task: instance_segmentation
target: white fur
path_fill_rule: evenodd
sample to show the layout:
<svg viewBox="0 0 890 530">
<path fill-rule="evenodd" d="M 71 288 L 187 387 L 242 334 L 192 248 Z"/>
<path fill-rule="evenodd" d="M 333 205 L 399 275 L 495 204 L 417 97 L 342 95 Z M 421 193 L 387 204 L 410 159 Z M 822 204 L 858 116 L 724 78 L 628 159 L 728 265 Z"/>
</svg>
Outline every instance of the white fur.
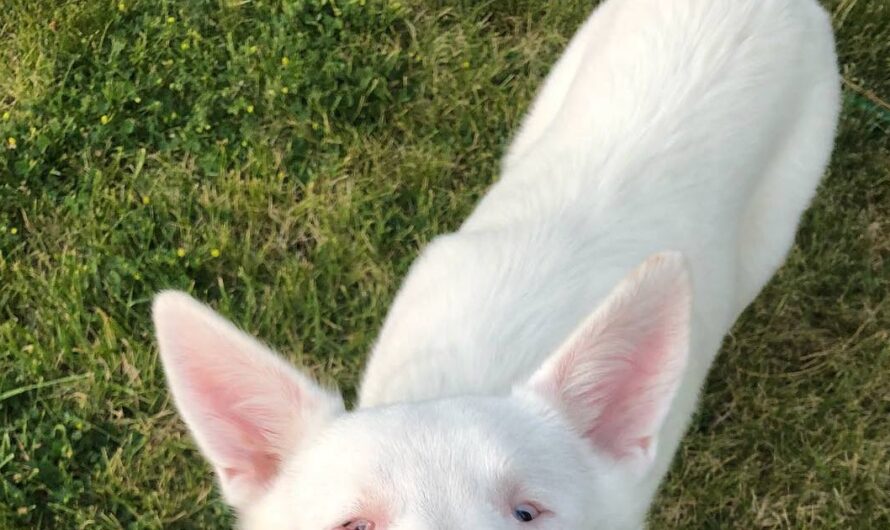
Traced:
<svg viewBox="0 0 890 530">
<path fill-rule="evenodd" d="M 839 85 L 830 20 L 814 0 L 609 0 L 592 13 L 553 70 L 504 159 L 502 175 L 460 230 L 434 240 L 413 266 L 386 319 L 363 378 L 359 410 L 340 414 L 339 402 L 299 374 L 277 379 L 293 385 L 274 414 L 276 379 L 242 373 L 251 362 L 282 369 L 270 354 L 181 295 L 160 296 L 154 308 L 161 351 L 177 403 L 207 458 L 220 470 L 219 453 L 240 455 L 240 436 L 212 437 L 236 427 L 260 433 L 237 476 L 242 479 L 274 461 L 272 480 L 232 483 L 223 473 L 219 477 L 229 502 L 238 508 L 242 527 L 251 530 L 331 530 L 357 519 L 374 520 L 377 530 L 513 529 L 639 529 L 693 412 L 702 383 L 728 329 L 781 264 L 828 161 L 839 109 Z M 204 384 L 223 389 L 233 381 L 250 405 L 220 411 L 218 401 L 196 398 L 185 375 L 191 355 L 207 363 L 207 325 L 226 354 Z M 532 501 L 547 511 L 537 520 L 524 523 L 511 518 L 511 508 Z M 260 418 L 250 417 L 257 409 L 250 392 L 259 393 Z M 279 455 L 283 438 L 293 445 L 289 454 Z"/>
</svg>

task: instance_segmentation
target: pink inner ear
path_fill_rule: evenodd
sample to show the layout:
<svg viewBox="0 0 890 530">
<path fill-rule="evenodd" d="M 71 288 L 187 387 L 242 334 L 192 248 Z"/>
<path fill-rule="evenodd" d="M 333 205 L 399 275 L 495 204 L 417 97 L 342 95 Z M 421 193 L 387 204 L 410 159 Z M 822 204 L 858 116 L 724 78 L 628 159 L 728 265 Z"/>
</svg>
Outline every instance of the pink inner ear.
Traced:
<svg viewBox="0 0 890 530">
<path fill-rule="evenodd" d="M 218 472 L 227 500 L 237 506 L 249 501 L 275 478 L 284 459 L 295 450 L 308 431 L 342 409 L 342 402 L 337 396 L 328 394 L 270 350 L 186 295 L 166 292 L 157 298 L 154 307 L 154 317 L 163 363 L 176 404 L 204 454 Z"/>
<path fill-rule="evenodd" d="M 675 374 L 670 368 L 669 342 L 660 328 L 645 338 L 636 346 L 637 354 L 615 359 L 613 367 L 614 372 L 605 377 L 603 388 L 597 391 L 603 397 L 598 418 L 585 434 L 597 445 L 616 457 L 622 458 L 649 449 L 652 442 L 651 426 L 660 423 L 668 403 L 659 397 L 666 391 L 670 392 L 669 386 Z M 586 399 L 597 399 L 589 394 Z"/>
<path fill-rule="evenodd" d="M 531 380 L 532 388 L 559 405 L 578 431 L 600 450 L 616 458 L 650 454 L 685 367 L 687 351 L 691 290 L 681 257 L 675 254 L 662 254 L 651 258 L 620 283 L 599 308 Z"/>
<path fill-rule="evenodd" d="M 279 446 L 285 433 L 277 433 L 271 430 L 282 426 L 283 421 L 275 421 L 273 414 L 291 415 L 301 405 L 299 389 L 282 374 L 272 374 L 268 381 L 259 382 L 262 386 L 254 386 L 253 376 L 250 371 L 261 367 L 244 366 L 242 370 L 236 371 L 237 379 L 232 379 L 232 373 L 226 373 L 212 367 L 185 362 L 184 372 L 197 413 L 205 417 L 200 421 L 214 432 L 206 442 L 213 448 L 220 461 L 220 469 L 229 479 L 242 478 L 267 485 L 277 473 L 285 448 Z M 260 394 L 264 385 L 266 392 L 277 390 L 287 398 L 278 403 L 267 402 L 273 397 Z M 265 407 L 282 407 L 278 412 Z"/>
</svg>

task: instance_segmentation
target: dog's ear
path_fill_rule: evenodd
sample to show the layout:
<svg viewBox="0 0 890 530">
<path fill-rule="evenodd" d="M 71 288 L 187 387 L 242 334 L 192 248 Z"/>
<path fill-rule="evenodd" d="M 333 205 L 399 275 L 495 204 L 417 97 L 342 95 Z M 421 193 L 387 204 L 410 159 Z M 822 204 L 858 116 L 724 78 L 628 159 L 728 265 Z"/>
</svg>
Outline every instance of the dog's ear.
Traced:
<svg viewBox="0 0 890 530">
<path fill-rule="evenodd" d="M 343 411 L 342 398 L 323 389 L 266 347 L 244 333 L 207 307 L 181 292 L 165 292 L 156 297 L 153 307 L 153 317 L 163 365 L 176 405 L 205 456 L 214 466 L 226 500 L 234 507 L 241 508 L 262 493 L 277 476 L 284 459 L 299 447 L 301 440 L 334 415 Z"/>
<path fill-rule="evenodd" d="M 586 438 L 598 452 L 626 462 L 631 461 L 646 467 L 653 459 L 657 436 L 683 374 L 689 347 L 689 328 L 691 297 L 690 283 L 682 257 L 674 252 L 651 257 L 621 282 L 598 308 L 529 381 L 529 388 L 561 411 L 580 435 Z"/>
</svg>

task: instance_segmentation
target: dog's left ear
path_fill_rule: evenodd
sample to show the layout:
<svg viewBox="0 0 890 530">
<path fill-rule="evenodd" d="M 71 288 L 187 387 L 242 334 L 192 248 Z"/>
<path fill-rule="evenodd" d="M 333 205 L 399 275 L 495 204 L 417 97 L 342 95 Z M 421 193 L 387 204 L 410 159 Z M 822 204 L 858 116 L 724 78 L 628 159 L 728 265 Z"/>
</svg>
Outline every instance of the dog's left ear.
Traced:
<svg viewBox="0 0 890 530">
<path fill-rule="evenodd" d="M 533 376 L 527 386 L 562 412 L 579 434 L 588 440 L 598 452 L 619 461 L 635 463 L 635 468 L 646 468 L 654 456 L 657 436 L 684 372 L 689 346 L 691 287 L 683 259 L 679 253 L 665 253 L 651 257 L 623 280 L 599 307 Z"/>
<path fill-rule="evenodd" d="M 153 317 L 163 365 L 176 404 L 205 457 L 214 465 L 225 498 L 234 508 L 242 508 L 264 491 L 277 476 L 284 459 L 298 448 L 304 438 L 333 416 L 344 410 L 341 397 L 323 389 L 266 347 L 241 331 L 210 309 L 183 293 L 165 292 L 156 297 L 153 307 Z"/>
</svg>

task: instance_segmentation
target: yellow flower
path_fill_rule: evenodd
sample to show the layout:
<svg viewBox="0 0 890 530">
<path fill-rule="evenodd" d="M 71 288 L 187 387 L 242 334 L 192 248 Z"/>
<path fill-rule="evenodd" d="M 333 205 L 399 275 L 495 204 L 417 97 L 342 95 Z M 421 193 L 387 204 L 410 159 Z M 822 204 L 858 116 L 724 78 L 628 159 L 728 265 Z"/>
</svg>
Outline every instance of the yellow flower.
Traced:
<svg viewBox="0 0 890 530">
<path fill-rule="evenodd" d="M 142 200 L 143 205 L 149 205 L 151 201 L 149 196 L 147 195 L 143 195 L 141 200 Z"/>
<path fill-rule="evenodd" d="M 288 57 L 287 56 L 283 56 L 281 60 L 281 64 L 286 67 L 289 63 L 290 62 Z"/>
<path fill-rule="evenodd" d="M 287 87 L 282 87 L 281 89 L 281 93 L 284 94 L 288 94 L 289 90 L 289 88 Z"/>
<path fill-rule="evenodd" d="M 100 123 L 103 125 L 105 125 L 109 123 L 110 121 L 110 117 L 107 115 L 102 115 L 100 119 Z"/>
<path fill-rule="evenodd" d="M 176 21 L 175 17 L 174 17 L 171 16 L 166 19 L 167 24 L 174 24 Z"/>
<path fill-rule="evenodd" d="M 219 249 L 218 248 L 214 248 L 212 249 L 211 249 L 210 253 L 213 258 L 215 258 L 219 257 L 221 253 Z"/>
<path fill-rule="evenodd" d="M 186 255 L 186 251 L 183 247 L 179 247 L 176 251 L 176 255 L 181 258 L 185 256 Z"/>
<path fill-rule="evenodd" d="M 117 9 L 122 12 L 126 11 L 126 4 L 122 1 L 117 4 Z"/>
<path fill-rule="evenodd" d="M 13 149 L 17 148 L 17 142 L 15 138 L 14 137 L 10 137 L 8 138 L 7 139 L 7 144 L 8 148 Z"/>
<path fill-rule="evenodd" d="M 18 231 L 17 228 L 13 227 L 9 229 L 9 232 L 14 235 L 17 234 Z"/>
<path fill-rule="evenodd" d="M 11 116 L 10 111 L 9 113 L 8 111 L 3 113 L 2 118 L 4 121 L 8 121 L 9 120 Z"/>
<path fill-rule="evenodd" d="M 133 101 L 138 104 L 139 102 L 140 104 L 142 100 L 141 97 L 137 96 L 135 97 L 134 97 Z"/>
<path fill-rule="evenodd" d="M 254 111 L 254 106 L 252 105 L 248 105 L 246 108 L 247 112 L 249 113 L 253 113 Z"/>
<path fill-rule="evenodd" d="M 186 41 L 183 41 L 180 45 L 180 49 L 184 51 L 189 49 L 190 48 L 190 44 Z"/>
</svg>

